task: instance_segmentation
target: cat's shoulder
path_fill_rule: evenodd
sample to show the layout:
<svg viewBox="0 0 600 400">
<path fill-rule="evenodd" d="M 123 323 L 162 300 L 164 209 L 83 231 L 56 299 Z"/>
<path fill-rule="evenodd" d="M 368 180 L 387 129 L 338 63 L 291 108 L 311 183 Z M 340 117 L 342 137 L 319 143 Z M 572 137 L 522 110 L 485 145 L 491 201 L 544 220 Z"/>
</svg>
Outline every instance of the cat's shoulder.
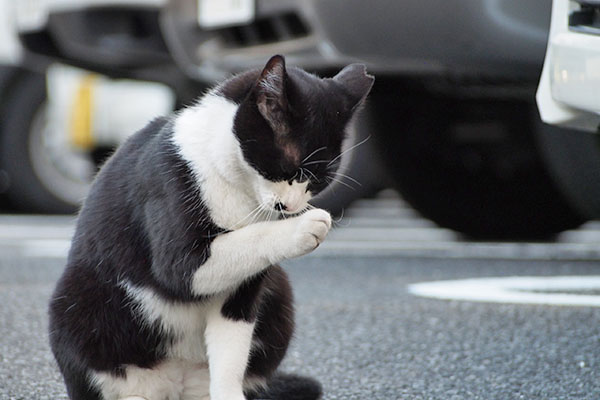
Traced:
<svg viewBox="0 0 600 400">
<path fill-rule="evenodd" d="M 172 130 L 171 126 L 173 120 L 173 116 L 169 115 L 170 116 L 163 116 L 157 117 L 152 120 L 145 126 L 133 135 L 130 138 L 129 142 L 146 142 L 152 138 L 159 136 L 162 132 Z"/>
</svg>

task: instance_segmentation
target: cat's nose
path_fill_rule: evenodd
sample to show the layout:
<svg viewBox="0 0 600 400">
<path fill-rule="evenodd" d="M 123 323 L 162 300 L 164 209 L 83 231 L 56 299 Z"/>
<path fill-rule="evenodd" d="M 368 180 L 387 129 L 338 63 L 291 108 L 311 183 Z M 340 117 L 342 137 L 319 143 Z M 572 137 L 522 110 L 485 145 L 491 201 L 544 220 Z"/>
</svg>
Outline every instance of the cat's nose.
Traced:
<svg viewBox="0 0 600 400">
<path fill-rule="evenodd" d="M 287 211 L 288 209 L 286 205 L 281 202 L 277 202 L 274 207 L 275 207 L 276 210 L 281 211 Z"/>
</svg>

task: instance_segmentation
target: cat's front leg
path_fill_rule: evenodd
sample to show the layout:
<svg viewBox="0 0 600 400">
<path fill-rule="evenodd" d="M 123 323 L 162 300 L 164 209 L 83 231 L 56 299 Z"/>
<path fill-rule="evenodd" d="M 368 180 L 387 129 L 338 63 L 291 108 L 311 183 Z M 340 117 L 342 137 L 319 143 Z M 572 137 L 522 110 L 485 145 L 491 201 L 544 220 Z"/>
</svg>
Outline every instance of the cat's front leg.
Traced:
<svg viewBox="0 0 600 400">
<path fill-rule="evenodd" d="M 207 315 L 205 337 L 209 362 L 210 384 L 210 400 L 244 400 L 243 383 L 246 369 L 250 355 L 253 332 L 255 323 L 241 319 L 237 320 L 231 319 L 222 315 L 221 310 L 222 302 L 218 302 L 219 306 L 212 309 Z"/>
<path fill-rule="evenodd" d="M 223 235 L 213 241 L 210 259 L 199 268 L 194 277 L 194 289 L 201 293 L 221 289 L 225 293 L 213 299 L 214 305 L 207 314 L 205 335 L 210 375 L 210 400 L 245 400 L 243 391 L 244 378 L 250 355 L 255 324 L 255 318 L 236 318 L 224 315 L 222 298 L 227 298 L 228 288 L 237 287 L 246 280 L 269 266 L 287 258 L 297 257 L 313 250 L 323 241 L 331 226 L 331 217 L 325 210 L 310 210 L 299 216 L 283 220 L 257 223 Z"/>
<path fill-rule="evenodd" d="M 331 227 L 331 217 L 329 213 L 320 209 L 313 209 L 301 215 L 283 220 L 255 223 L 234 231 L 223 234 L 213 240 L 210 249 L 210 256 L 206 262 L 198 268 L 193 277 L 192 288 L 196 295 L 207 295 L 227 292 L 235 289 L 244 281 L 260 272 L 268 267 L 285 259 L 297 257 L 313 251 L 325 238 Z"/>
</svg>

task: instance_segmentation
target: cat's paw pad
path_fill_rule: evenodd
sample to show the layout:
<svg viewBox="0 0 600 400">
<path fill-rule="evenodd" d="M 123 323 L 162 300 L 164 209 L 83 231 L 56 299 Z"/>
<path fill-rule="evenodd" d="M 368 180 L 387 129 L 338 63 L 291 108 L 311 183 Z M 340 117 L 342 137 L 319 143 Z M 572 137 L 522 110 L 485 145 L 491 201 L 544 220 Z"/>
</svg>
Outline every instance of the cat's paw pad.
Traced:
<svg viewBox="0 0 600 400">
<path fill-rule="evenodd" d="M 326 211 L 321 209 L 313 209 L 305 213 L 298 217 L 298 223 L 295 234 L 298 255 L 302 255 L 314 250 L 323 242 L 331 227 L 332 222 L 330 214 Z"/>
</svg>

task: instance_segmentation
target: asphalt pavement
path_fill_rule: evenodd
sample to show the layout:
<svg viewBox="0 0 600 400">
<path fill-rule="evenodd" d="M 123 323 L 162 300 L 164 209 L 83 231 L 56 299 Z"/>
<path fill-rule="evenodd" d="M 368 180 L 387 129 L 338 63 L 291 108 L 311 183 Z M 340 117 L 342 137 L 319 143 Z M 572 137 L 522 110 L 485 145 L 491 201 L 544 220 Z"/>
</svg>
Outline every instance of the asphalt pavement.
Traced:
<svg viewBox="0 0 600 400">
<path fill-rule="evenodd" d="M 296 297 L 298 330 L 282 369 L 318 377 L 325 389 L 326 399 L 600 399 L 600 308 L 589 305 L 574 306 L 560 305 L 565 296 L 600 297 L 600 287 L 526 286 L 509 289 L 514 293 L 528 293 L 541 302 L 516 304 L 502 301 L 488 302 L 484 296 L 495 289 L 482 289 L 482 301 L 454 300 L 449 290 L 436 299 L 414 294 L 413 284 L 468 279 L 472 284 L 489 277 L 528 277 L 542 282 L 548 277 L 579 277 L 580 282 L 595 282 L 600 274 L 600 224 L 593 222 L 575 231 L 564 233 L 553 243 L 469 243 L 453 232 L 438 228 L 417 216 L 393 195 L 385 194 L 380 199 L 358 202 L 337 225 L 324 245 L 310 256 L 286 262 L 284 266 L 290 274 Z M 46 329 L 46 305 L 54 284 L 62 270 L 73 221 L 71 217 L 18 217 L 0 216 L 0 387 L 0 399 L 66 399 L 64 388 L 48 347 Z M 545 304 L 544 297 L 559 299 L 557 305 Z"/>
</svg>

